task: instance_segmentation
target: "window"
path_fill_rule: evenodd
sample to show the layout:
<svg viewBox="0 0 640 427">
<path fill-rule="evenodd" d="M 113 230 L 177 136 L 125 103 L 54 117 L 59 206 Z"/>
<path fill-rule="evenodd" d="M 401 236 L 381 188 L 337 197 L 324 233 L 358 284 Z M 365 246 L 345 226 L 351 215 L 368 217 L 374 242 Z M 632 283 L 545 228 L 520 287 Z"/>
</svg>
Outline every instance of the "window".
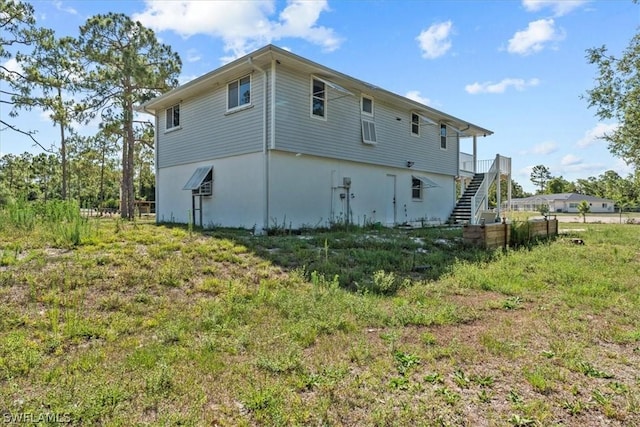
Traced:
<svg viewBox="0 0 640 427">
<path fill-rule="evenodd" d="M 311 110 L 312 116 L 320 118 L 326 118 L 326 88 L 325 83 L 321 81 L 316 79 L 312 79 L 312 95 Z"/>
<path fill-rule="evenodd" d="M 375 126 L 374 122 L 367 120 L 362 120 L 362 135 L 364 143 L 373 144 L 377 143 L 377 138 Z"/>
<path fill-rule="evenodd" d="M 608 204 L 606 203 L 602 203 L 602 208 L 607 208 L 608 206 Z"/>
<path fill-rule="evenodd" d="M 180 126 L 180 105 L 178 104 L 171 107 L 166 110 L 166 130 L 177 128 Z"/>
<path fill-rule="evenodd" d="M 250 76 L 246 76 L 232 82 L 228 84 L 228 111 L 240 107 L 251 104 L 251 81 Z"/>
<path fill-rule="evenodd" d="M 443 149 L 447 149 L 447 127 L 445 124 L 441 124 L 440 127 L 440 144 L 441 144 L 440 148 Z"/>
<path fill-rule="evenodd" d="M 412 194 L 412 198 L 415 199 L 422 199 L 422 182 L 421 180 L 414 177 L 412 177 L 412 188 L 411 186 Z"/>
<path fill-rule="evenodd" d="M 361 107 L 362 113 L 366 115 L 373 116 L 373 99 L 369 97 L 366 96 L 362 96 L 361 101 Z"/>
<path fill-rule="evenodd" d="M 420 117 L 418 114 L 412 113 L 411 118 L 411 134 L 419 136 L 420 134 Z"/>
<path fill-rule="evenodd" d="M 569 208 L 577 208 L 578 204 L 579 203 L 569 203 Z"/>
</svg>

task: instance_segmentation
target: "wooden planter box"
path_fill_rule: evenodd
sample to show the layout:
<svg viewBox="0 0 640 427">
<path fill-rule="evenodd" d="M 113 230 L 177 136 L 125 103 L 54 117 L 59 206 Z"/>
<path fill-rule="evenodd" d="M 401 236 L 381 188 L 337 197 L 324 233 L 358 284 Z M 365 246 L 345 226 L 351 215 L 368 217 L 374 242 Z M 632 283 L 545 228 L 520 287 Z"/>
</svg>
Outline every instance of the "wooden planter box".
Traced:
<svg viewBox="0 0 640 427">
<path fill-rule="evenodd" d="M 469 245 L 488 249 L 492 249 L 510 246 L 511 240 L 512 224 L 506 223 L 488 223 L 490 224 L 472 225 L 465 225 L 463 228 L 463 237 L 464 243 Z M 527 222 L 520 226 L 520 231 L 527 234 L 519 237 L 526 242 L 539 238 L 556 236 L 558 233 L 558 222 L 555 218 L 553 219 L 535 220 Z"/>
</svg>

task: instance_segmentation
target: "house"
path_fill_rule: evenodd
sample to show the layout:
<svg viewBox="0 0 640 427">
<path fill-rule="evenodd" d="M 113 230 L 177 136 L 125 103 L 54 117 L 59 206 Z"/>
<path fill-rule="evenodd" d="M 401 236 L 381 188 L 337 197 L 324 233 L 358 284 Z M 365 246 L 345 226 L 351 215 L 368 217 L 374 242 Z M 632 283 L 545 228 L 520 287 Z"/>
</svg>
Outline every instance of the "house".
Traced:
<svg viewBox="0 0 640 427">
<path fill-rule="evenodd" d="M 393 224 L 424 222 L 446 222 L 457 203 L 456 180 L 468 184 L 476 173 L 477 138 L 492 135 L 491 131 L 326 67 L 272 45 L 268 45 L 145 103 L 138 110 L 155 115 L 156 153 L 156 220 L 187 223 L 190 219 L 197 225 L 254 228 L 258 231 L 275 227 L 326 226 L 336 222 Z M 473 154 L 460 153 L 461 138 L 472 138 Z M 486 197 L 477 197 L 474 202 L 478 212 L 486 203 Z"/>
<path fill-rule="evenodd" d="M 614 212 L 614 202 L 613 200 L 575 193 L 562 193 L 558 194 L 545 194 L 537 195 L 526 198 L 511 199 L 511 209 L 517 211 L 540 211 L 542 207 L 546 207 L 550 213 L 578 213 L 578 205 L 583 200 L 588 202 L 592 213 L 610 213 Z"/>
</svg>

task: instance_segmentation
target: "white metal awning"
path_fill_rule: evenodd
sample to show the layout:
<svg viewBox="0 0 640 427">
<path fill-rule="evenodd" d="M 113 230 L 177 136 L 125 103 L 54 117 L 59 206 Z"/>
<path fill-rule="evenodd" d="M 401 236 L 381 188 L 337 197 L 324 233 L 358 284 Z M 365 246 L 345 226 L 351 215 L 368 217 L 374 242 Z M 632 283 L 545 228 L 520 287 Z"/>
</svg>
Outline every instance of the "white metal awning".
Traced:
<svg viewBox="0 0 640 427">
<path fill-rule="evenodd" d="M 439 123 L 438 123 L 433 120 L 422 114 L 417 114 L 424 122 L 430 125 L 439 125 Z"/>
<path fill-rule="evenodd" d="M 203 182 L 206 178 L 209 173 L 213 168 L 213 165 L 198 167 L 190 178 L 184 186 L 182 190 L 195 190 L 199 189 Z"/>
<path fill-rule="evenodd" d="M 423 188 L 432 188 L 439 187 L 439 185 L 430 179 L 424 176 L 412 175 L 412 178 L 418 180 L 422 182 Z"/>
<path fill-rule="evenodd" d="M 313 78 L 324 83 L 326 85 L 339 92 L 341 92 L 352 96 L 356 96 L 354 94 L 345 88 L 327 79 L 314 75 Z"/>
</svg>

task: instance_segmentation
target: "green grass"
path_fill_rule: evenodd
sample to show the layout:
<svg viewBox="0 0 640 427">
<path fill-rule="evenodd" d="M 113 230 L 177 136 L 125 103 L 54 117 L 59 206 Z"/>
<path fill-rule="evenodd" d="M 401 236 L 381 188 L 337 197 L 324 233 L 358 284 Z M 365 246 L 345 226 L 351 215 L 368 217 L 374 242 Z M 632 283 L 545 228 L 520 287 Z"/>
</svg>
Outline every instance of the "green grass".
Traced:
<svg viewBox="0 0 640 427">
<path fill-rule="evenodd" d="M 586 244 L 574 245 L 568 237 L 518 250 L 485 252 L 462 246 L 460 230 L 439 228 L 416 230 L 360 230 L 257 237 L 243 230 L 204 231 L 187 227 L 95 219 L 82 224 L 79 240 L 51 225 L 57 221 L 72 224 L 63 214 L 29 212 L 26 204 L 19 213 L 0 212 L 2 218 L 16 217 L 0 225 L 0 404 L 10 414 L 61 414 L 75 425 L 380 425 L 637 425 L 640 417 L 640 226 L 628 224 L 567 224 Z"/>
</svg>

